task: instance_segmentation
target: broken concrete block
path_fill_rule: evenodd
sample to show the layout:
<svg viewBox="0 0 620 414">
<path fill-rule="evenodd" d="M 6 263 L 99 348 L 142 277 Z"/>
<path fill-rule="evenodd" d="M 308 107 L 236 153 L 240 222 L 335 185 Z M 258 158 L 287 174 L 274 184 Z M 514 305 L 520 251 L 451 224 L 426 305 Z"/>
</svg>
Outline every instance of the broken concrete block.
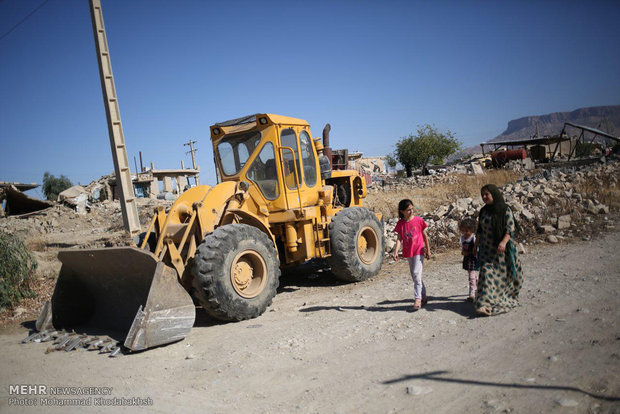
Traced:
<svg viewBox="0 0 620 414">
<path fill-rule="evenodd" d="M 449 210 L 449 206 L 441 205 L 435 212 L 435 216 L 439 217 L 440 218 L 444 217 L 448 212 Z"/>
<path fill-rule="evenodd" d="M 464 211 L 464 210 L 468 210 L 467 209 L 472 202 L 473 201 L 472 198 L 466 197 L 468 198 L 463 198 L 457 199 L 456 203 L 455 201 L 457 207 Z"/>
<path fill-rule="evenodd" d="M 69 188 L 58 195 L 58 201 L 66 204 L 74 208 L 75 211 L 80 214 L 85 214 L 89 207 L 87 204 L 88 194 L 85 188 L 81 186 L 77 185 Z"/>
<path fill-rule="evenodd" d="M 602 204 L 597 204 L 595 207 L 596 212 L 597 210 L 597 214 L 608 214 L 609 212 L 609 207 Z"/>
<path fill-rule="evenodd" d="M 532 221 L 535 217 L 535 215 L 528 210 L 527 209 L 523 209 L 520 213 L 523 218 L 528 221 Z"/>
<path fill-rule="evenodd" d="M 545 187 L 543 191 L 544 194 L 552 196 L 558 194 L 549 187 Z"/>
<path fill-rule="evenodd" d="M 58 196 L 57 202 L 63 202 L 72 203 L 74 199 L 82 194 L 86 194 L 87 192 L 85 188 L 79 185 L 75 185 L 61 192 Z"/>
<path fill-rule="evenodd" d="M 484 171 L 481 165 L 476 163 L 472 163 L 471 165 L 473 174 L 476 175 L 483 175 L 484 173 Z"/>
<path fill-rule="evenodd" d="M 540 233 L 547 234 L 555 232 L 556 229 L 552 226 L 548 225 L 543 225 L 538 228 L 538 232 Z"/>
<path fill-rule="evenodd" d="M 555 244 L 559 241 L 557 237 L 551 234 L 548 234 L 545 239 L 548 243 Z"/>
<path fill-rule="evenodd" d="M 584 206 L 587 212 L 591 214 L 598 214 L 599 212 L 599 210 L 593 201 L 588 199 L 584 201 Z"/>
<path fill-rule="evenodd" d="M 522 211 L 523 210 L 523 206 L 519 201 L 515 200 L 511 201 L 512 202 L 507 203 L 513 212 L 517 213 Z"/>
<path fill-rule="evenodd" d="M 559 217 L 558 216 L 556 223 L 556 228 L 559 230 L 569 228 L 571 224 L 571 216 L 569 215 L 564 215 Z"/>
</svg>

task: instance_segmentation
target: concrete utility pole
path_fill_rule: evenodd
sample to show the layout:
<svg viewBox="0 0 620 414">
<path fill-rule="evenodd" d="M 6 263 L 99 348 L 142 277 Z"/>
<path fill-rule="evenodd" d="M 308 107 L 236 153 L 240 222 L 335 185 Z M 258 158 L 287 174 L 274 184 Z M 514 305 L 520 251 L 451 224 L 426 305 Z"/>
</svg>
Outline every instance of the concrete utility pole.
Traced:
<svg viewBox="0 0 620 414">
<path fill-rule="evenodd" d="M 192 141 L 191 138 L 189 142 L 184 144 L 184 146 L 189 146 L 191 150 L 185 153 L 187 154 L 191 153 L 193 169 L 198 171 L 200 169 L 199 168 L 196 164 L 195 156 L 195 152 L 197 152 L 197 148 L 195 150 L 193 144 L 197 143 L 197 141 Z M 199 179 L 197 174 L 195 177 L 196 185 L 199 185 Z"/>
<path fill-rule="evenodd" d="M 109 132 L 110 143 L 113 157 L 117 188 L 119 192 L 123 220 L 126 231 L 133 235 L 141 231 L 134 190 L 132 181 L 121 122 L 120 113 L 114 82 L 110 56 L 101 8 L 100 0 L 90 0 L 90 8 L 101 82 Z"/>
</svg>

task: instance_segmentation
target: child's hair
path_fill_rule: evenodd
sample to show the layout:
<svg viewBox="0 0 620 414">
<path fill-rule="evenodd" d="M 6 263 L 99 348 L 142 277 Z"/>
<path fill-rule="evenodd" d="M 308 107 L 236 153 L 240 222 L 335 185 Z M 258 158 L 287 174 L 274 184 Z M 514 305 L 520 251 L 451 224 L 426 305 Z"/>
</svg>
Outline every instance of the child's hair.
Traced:
<svg viewBox="0 0 620 414">
<path fill-rule="evenodd" d="M 473 232 L 477 231 L 476 230 L 476 220 L 471 218 L 464 218 L 466 219 L 462 219 L 459 223 L 459 230 L 463 231 L 464 230 L 469 230 Z"/>
<path fill-rule="evenodd" d="M 409 206 L 413 206 L 413 202 L 409 199 L 404 199 L 400 201 L 398 205 L 398 214 L 400 219 L 404 219 L 404 215 L 402 213 L 402 211 L 406 210 Z"/>
</svg>

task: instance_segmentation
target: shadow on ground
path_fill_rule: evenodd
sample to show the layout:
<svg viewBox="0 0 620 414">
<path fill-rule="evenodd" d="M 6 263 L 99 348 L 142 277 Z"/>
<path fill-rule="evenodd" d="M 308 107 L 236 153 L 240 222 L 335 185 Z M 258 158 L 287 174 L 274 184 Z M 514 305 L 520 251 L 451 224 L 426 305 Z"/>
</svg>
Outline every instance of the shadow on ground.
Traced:
<svg viewBox="0 0 620 414">
<path fill-rule="evenodd" d="M 195 321 L 193 327 L 208 327 L 218 325 L 223 325 L 229 323 L 236 323 L 234 322 L 230 322 L 222 321 L 210 316 L 202 307 L 196 307 L 196 314 Z"/>
<path fill-rule="evenodd" d="M 279 282 L 278 293 L 293 292 L 298 290 L 303 287 L 331 287 L 344 285 L 350 283 L 339 280 L 331 272 L 327 264 L 321 260 L 312 260 L 308 262 L 294 267 L 282 269 L 282 273 Z"/>
<path fill-rule="evenodd" d="M 527 384 L 513 383 L 506 383 L 465 379 L 453 378 L 441 376 L 450 373 L 449 371 L 434 371 L 425 373 L 408 375 L 382 382 L 384 385 L 388 385 L 401 382 L 421 379 L 434 381 L 456 383 L 468 385 L 505 388 L 526 389 L 539 390 L 568 391 L 577 392 L 599 400 L 612 401 L 620 401 L 620 397 L 603 395 L 590 392 L 577 387 L 557 385 Z"/>
<path fill-rule="evenodd" d="M 397 300 L 387 300 L 379 302 L 374 306 L 356 305 L 328 306 L 314 306 L 300 309 L 299 312 L 313 312 L 329 310 L 345 311 L 350 310 L 360 310 L 372 312 L 390 312 L 394 311 L 417 312 L 413 307 L 413 299 L 401 299 Z M 472 304 L 464 301 L 465 296 L 451 296 L 445 297 L 429 296 L 427 304 L 422 307 L 421 311 L 426 311 L 433 312 L 439 310 L 447 310 L 458 314 L 464 317 L 471 318 L 475 317 L 474 309 Z"/>
</svg>

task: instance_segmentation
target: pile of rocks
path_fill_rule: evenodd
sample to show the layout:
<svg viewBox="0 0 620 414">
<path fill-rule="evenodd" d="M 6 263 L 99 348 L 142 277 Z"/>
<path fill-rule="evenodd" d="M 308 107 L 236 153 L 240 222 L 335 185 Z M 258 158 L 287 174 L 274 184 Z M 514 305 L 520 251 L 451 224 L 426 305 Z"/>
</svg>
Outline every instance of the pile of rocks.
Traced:
<svg viewBox="0 0 620 414">
<path fill-rule="evenodd" d="M 439 183 L 456 183 L 458 179 L 457 175 L 462 174 L 485 175 L 484 169 L 480 162 L 472 161 L 473 162 L 461 163 L 430 170 L 428 175 L 419 174 L 419 170 L 413 177 L 400 178 L 387 174 L 383 174 L 379 175 L 373 174 L 371 183 L 368 186 L 368 192 L 373 193 L 398 191 L 400 189 L 405 189 L 411 186 L 415 186 L 418 188 L 424 188 L 431 187 Z M 516 170 L 516 167 L 511 169 Z"/>
<path fill-rule="evenodd" d="M 519 237 L 522 242 L 533 239 L 556 243 L 564 238 L 578 236 L 588 238 L 594 222 L 602 222 L 607 228 L 612 226 L 608 221 L 609 207 L 596 199 L 596 190 L 617 188 L 620 163 L 613 162 L 605 165 L 594 165 L 542 171 L 511 184 L 501 187 L 505 200 L 517 218 L 523 230 Z M 479 211 L 483 204 L 481 198 L 460 198 L 450 204 L 442 205 L 432 212 L 423 216 L 429 227 L 428 233 L 433 246 L 456 246 L 460 235 L 458 224 L 461 219 L 468 217 L 476 218 Z M 395 245 L 396 235 L 392 232 L 398 219 L 390 219 L 385 223 L 386 254 L 391 252 Z"/>
<path fill-rule="evenodd" d="M 18 236 L 27 242 L 33 239 L 42 240 L 53 245 L 59 244 L 54 241 L 59 237 L 67 238 L 60 247 L 88 246 L 92 247 L 82 234 L 77 234 L 83 232 L 93 236 L 88 239 L 98 239 L 109 234 L 116 238 L 115 232 L 122 233 L 124 228 L 123 223 L 121 207 L 118 200 L 104 200 L 100 202 L 89 203 L 87 212 L 83 213 L 70 203 L 66 202 L 58 203 L 52 207 L 34 214 L 19 216 L 9 216 L 0 220 L 0 230 Z M 139 198 L 137 202 L 140 221 L 143 228 L 147 227 L 157 207 L 169 208 L 172 203 L 171 201 L 143 198 Z M 75 235 L 74 240 L 70 239 L 71 234 Z"/>
<path fill-rule="evenodd" d="M 398 178 L 387 176 L 383 176 L 380 180 L 373 176 L 373 181 L 368 187 L 367 191 L 370 193 L 391 192 L 397 191 L 409 188 L 413 186 L 417 188 L 424 188 L 431 187 L 439 183 L 456 183 L 458 179 L 454 172 L 458 173 L 460 171 L 450 171 L 448 172 L 444 172 L 434 175 L 417 175 L 405 178 Z"/>
</svg>

